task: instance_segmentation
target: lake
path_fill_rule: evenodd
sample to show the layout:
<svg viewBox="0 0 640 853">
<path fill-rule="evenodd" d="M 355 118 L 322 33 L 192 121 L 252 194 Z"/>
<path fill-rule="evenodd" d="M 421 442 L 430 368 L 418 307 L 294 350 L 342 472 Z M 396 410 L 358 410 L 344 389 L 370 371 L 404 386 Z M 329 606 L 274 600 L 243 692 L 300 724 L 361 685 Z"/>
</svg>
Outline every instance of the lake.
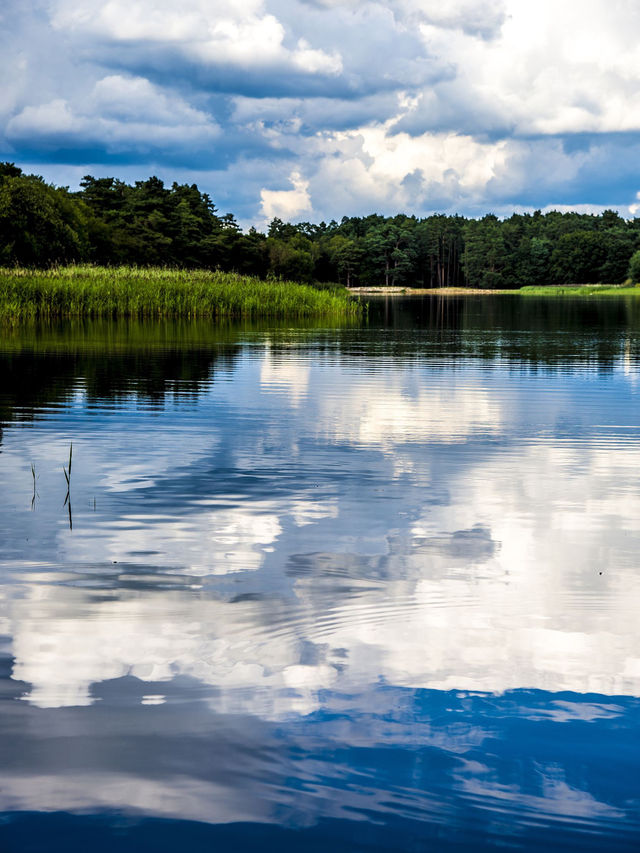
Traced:
<svg viewBox="0 0 640 853">
<path fill-rule="evenodd" d="M 345 325 L 82 322 L 4 327 L 0 344 L 0 849 L 6 851 L 307 851 L 638 850 L 640 839 L 640 299 L 544 299 L 511 297 L 390 298 L 371 301 L 366 321 Z"/>
</svg>

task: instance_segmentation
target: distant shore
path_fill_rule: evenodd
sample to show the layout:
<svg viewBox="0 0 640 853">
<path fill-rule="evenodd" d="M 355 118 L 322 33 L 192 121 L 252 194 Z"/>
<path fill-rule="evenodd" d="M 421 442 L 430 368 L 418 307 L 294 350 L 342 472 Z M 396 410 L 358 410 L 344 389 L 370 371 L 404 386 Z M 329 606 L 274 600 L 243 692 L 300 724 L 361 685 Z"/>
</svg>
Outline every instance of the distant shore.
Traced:
<svg viewBox="0 0 640 853">
<path fill-rule="evenodd" d="M 599 284 L 554 285 L 540 286 L 527 286 L 517 289 L 489 289 L 466 287 L 423 288 L 404 286 L 384 286 L 350 287 L 348 292 L 359 295 L 418 295 L 443 296 L 485 295 L 492 296 L 503 295 L 568 296 L 619 295 L 640 296 L 640 286 L 635 286 L 627 283 L 619 285 Z"/>
<path fill-rule="evenodd" d="M 352 287 L 348 288 L 349 292 L 358 295 L 435 295 L 439 296 L 454 295 L 476 295 L 481 294 L 492 295 L 512 293 L 519 291 L 486 289 L 463 287 L 423 288 L 404 286 L 365 286 L 363 287 Z"/>
<path fill-rule="evenodd" d="M 415 295 L 448 298 L 474 296 L 564 297 L 619 296 L 640 297 L 640 286 L 625 285 L 556 285 L 541 287 L 528 286 L 515 290 L 460 287 L 429 288 L 393 287 L 346 287 L 329 284 L 313 286 L 292 281 L 268 280 L 217 271 L 144 267 L 105 267 L 78 265 L 39 270 L 16 267 L 0 269 L 0 319 L 11 321 L 42 318 L 139 317 L 277 318 L 284 319 L 327 317 L 358 320 L 366 310 L 362 297 Z"/>
</svg>

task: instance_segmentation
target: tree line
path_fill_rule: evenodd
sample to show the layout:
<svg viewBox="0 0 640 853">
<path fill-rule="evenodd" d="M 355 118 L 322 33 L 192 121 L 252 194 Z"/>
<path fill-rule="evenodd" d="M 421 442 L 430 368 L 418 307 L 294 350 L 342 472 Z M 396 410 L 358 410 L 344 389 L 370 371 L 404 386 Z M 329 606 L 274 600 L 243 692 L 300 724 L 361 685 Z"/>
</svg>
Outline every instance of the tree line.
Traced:
<svg viewBox="0 0 640 853">
<path fill-rule="evenodd" d="M 42 267 L 73 262 L 89 262 L 102 265 L 128 264 L 218 269 L 267 278 L 282 278 L 310 282 L 338 282 L 348 286 L 393 285 L 426 287 L 465 286 L 484 288 L 512 288 L 528 285 L 623 282 L 629 274 L 632 256 L 640 250 L 640 219 L 626 220 L 611 209 L 599 215 L 554 212 L 516 214 L 502 220 L 491 214 L 478 219 L 438 214 L 422 218 L 408 215 L 349 217 L 316 224 L 308 222 L 293 224 L 274 218 L 265 234 L 251 227 L 245 234 L 231 213 L 220 215 L 208 194 L 200 191 L 196 184 L 173 184 L 169 187 L 156 177 L 128 184 L 116 178 L 85 176 L 78 192 L 48 184 L 38 175 L 24 174 L 17 165 L 0 162 L 0 264 Z M 640 277 L 640 253 L 631 265 L 634 279 Z"/>
</svg>

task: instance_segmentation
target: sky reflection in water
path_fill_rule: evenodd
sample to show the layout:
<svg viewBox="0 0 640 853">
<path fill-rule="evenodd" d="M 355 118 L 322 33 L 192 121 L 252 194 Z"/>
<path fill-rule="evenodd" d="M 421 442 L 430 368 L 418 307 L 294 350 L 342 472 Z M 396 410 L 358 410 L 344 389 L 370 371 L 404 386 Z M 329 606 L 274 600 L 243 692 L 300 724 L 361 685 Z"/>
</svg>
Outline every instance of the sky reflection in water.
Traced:
<svg viewBox="0 0 640 853">
<path fill-rule="evenodd" d="M 432 301 L 376 306 L 363 329 L 269 329 L 127 324 L 6 332 L 2 345 L 0 496 L 0 632 L 4 637 L 0 708 L 2 763 L 0 836 L 6 849 L 75 849 L 100 837 L 106 849 L 176 849 L 176 828 L 194 849 L 410 849 L 550 846 L 555 849 L 636 849 L 640 840 L 640 630 L 638 626 L 640 529 L 639 317 L 626 304 L 566 305 L 553 320 L 542 303 L 476 299 L 442 305 Z M 62 471 L 71 440 L 74 447 L 71 530 Z M 33 510 L 30 462 L 38 476 Z"/>
</svg>

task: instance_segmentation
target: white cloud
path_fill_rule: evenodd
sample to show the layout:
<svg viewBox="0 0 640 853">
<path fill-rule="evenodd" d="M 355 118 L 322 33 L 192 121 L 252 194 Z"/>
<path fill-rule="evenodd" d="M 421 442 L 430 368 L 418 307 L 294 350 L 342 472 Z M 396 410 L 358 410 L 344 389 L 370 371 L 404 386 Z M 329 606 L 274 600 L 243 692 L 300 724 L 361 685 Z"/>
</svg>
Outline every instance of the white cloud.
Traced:
<svg viewBox="0 0 640 853">
<path fill-rule="evenodd" d="M 294 219 L 303 213 L 311 211 L 312 207 L 308 190 L 309 184 L 299 173 L 294 171 L 290 175 L 289 179 L 294 189 L 288 190 L 270 190 L 263 188 L 260 192 L 262 217 L 267 221 L 277 217 L 286 221 Z"/>
<path fill-rule="evenodd" d="M 186 0 L 179 9 L 167 0 L 51 0 L 49 24 L 18 6 L 10 17 L 18 36 L 6 39 L 0 59 L 9 83 L 1 101 L 5 144 L 16 161 L 25 150 L 35 161 L 51 162 L 76 147 L 79 161 L 90 147 L 105 163 L 120 162 L 125 151 L 139 163 L 136 178 L 163 166 L 207 169 L 204 188 L 215 196 L 224 185 L 229 204 L 245 222 L 277 216 L 287 219 L 328 219 L 348 214 L 442 211 L 468 213 L 563 205 L 612 206 L 635 213 L 635 176 L 640 134 L 640 8 L 629 2 L 611 4 L 602 0 L 526 3 L 515 0 L 337 0 L 283 3 L 278 0 L 253 0 L 240 4 Z M 68 167 L 65 174 L 85 173 L 80 163 Z"/>
<path fill-rule="evenodd" d="M 91 111 L 104 117 L 137 122 L 143 121 L 160 125 L 213 126 L 210 117 L 205 113 L 192 107 L 178 95 L 165 91 L 154 85 L 144 78 L 119 75 L 109 75 L 97 81 L 89 98 Z"/>
<path fill-rule="evenodd" d="M 223 32 L 232 22 L 255 21 L 265 6 L 261 0 L 246 0 L 240 5 L 229 4 L 220 0 L 188 0 L 179 9 L 169 0 L 139 0 L 135 3 L 129 3 L 122 0 L 79 0 L 55 0 L 51 5 L 51 20 L 54 28 L 89 31 L 119 40 L 148 40 L 182 42 L 189 39 L 205 40 L 210 32 Z"/>
<path fill-rule="evenodd" d="M 264 3 L 257 0 L 235 4 L 217 1 L 189 0 L 177 11 L 175 4 L 158 0 L 142 0 L 133 4 L 124 0 L 112 0 L 106 3 L 89 0 L 77 1 L 59 0 L 53 5 L 52 24 L 56 29 L 86 32 L 118 42 L 144 42 L 176 46 L 187 56 L 203 63 L 228 64 L 248 68 L 281 65 L 312 74 L 320 73 L 337 74 L 342 68 L 340 57 L 336 52 L 328 53 L 313 47 L 304 39 L 299 40 L 296 47 L 291 49 L 284 44 L 286 31 L 282 23 L 264 9 Z"/>
<path fill-rule="evenodd" d="M 293 62 L 300 70 L 310 73 L 318 73 L 337 74 L 342 71 L 342 61 L 338 53 L 327 54 L 320 50 L 313 49 L 305 39 L 300 39 L 296 49 L 292 55 Z"/>
<path fill-rule="evenodd" d="M 622 3 L 616 14 L 605 0 L 593 0 L 587 5 L 573 1 L 560 4 L 547 0 L 534 5 L 510 0 L 499 38 L 485 41 L 468 39 L 461 33 L 451 33 L 431 23 L 420 26 L 424 43 L 438 53 L 446 52 L 457 69 L 459 83 L 496 109 L 514 126 L 516 134 L 551 134 L 585 132 L 617 132 L 640 129 L 640 98 L 638 94 L 640 68 L 637 38 L 628 36 L 640 30 L 640 9 Z"/>
<path fill-rule="evenodd" d="M 34 106 L 27 106 L 7 123 L 6 133 L 9 140 L 33 142 L 39 138 L 64 140 L 81 145 L 100 144 L 115 150 L 133 146 L 155 148 L 183 143 L 186 139 L 191 144 L 209 145 L 219 136 L 220 128 L 207 114 L 193 108 L 180 97 L 161 90 L 144 78 L 110 75 L 97 81 L 88 96 L 75 107 L 62 98 Z"/>
<path fill-rule="evenodd" d="M 492 36 L 497 34 L 504 22 L 506 15 L 506 3 L 502 0 L 398 0 L 397 4 L 400 10 L 411 19 L 423 20 L 432 25 L 443 28 L 461 30 L 471 35 Z"/>
</svg>

